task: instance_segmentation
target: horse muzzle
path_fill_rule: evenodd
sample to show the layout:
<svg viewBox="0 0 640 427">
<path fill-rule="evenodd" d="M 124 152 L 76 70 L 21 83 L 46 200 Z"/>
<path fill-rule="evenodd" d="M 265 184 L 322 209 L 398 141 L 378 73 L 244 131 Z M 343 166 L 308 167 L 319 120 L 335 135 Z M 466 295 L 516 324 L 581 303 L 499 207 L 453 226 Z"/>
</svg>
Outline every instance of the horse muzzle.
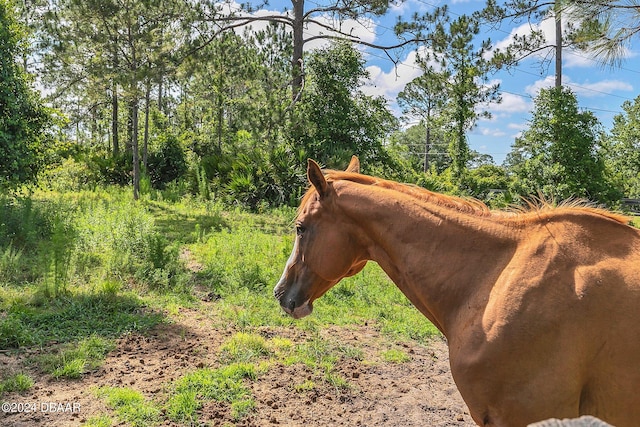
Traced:
<svg viewBox="0 0 640 427">
<path fill-rule="evenodd" d="M 311 314 L 313 310 L 313 306 L 309 299 L 302 301 L 298 300 L 299 295 L 292 295 L 291 288 L 287 291 L 287 285 L 281 281 L 274 289 L 274 297 L 279 301 L 280 305 L 284 311 L 295 319 L 299 319 Z"/>
</svg>

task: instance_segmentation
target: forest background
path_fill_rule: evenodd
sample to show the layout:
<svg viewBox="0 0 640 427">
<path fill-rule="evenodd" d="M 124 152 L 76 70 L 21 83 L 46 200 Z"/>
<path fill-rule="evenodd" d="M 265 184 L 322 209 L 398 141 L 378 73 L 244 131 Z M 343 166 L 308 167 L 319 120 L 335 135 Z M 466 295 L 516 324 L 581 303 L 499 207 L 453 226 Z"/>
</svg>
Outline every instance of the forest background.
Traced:
<svg viewBox="0 0 640 427">
<path fill-rule="evenodd" d="M 639 12 L 625 2 L 507 2 L 499 5 L 491 1 L 471 15 L 451 14 L 446 4 L 395 23 L 396 43 L 378 46 L 357 36 L 347 22 L 365 22 L 386 13 L 396 3 L 335 1 L 322 4 L 297 0 L 282 14 L 259 13 L 265 5 L 164 0 L 24 2 L 2 1 L 3 29 L 3 147 L 0 186 L 11 191 L 29 183 L 53 189 L 90 189 L 102 185 L 131 186 L 134 199 L 143 194 L 176 200 L 187 194 L 258 210 L 285 204 L 294 206 L 306 185 L 304 166 L 310 156 L 328 167 L 343 168 L 354 153 L 360 157 L 365 171 L 444 192 L 480 198 L 497 207 L 517 202 L 520 196 L 562 200 L 577 197 L 618 207 L 621 199 L 640 197 L 639 99 L 624 101 L 611 129 L 605 130 L 594 113 L 581 107 L 574 92 L 562 83 L 562 49 L 583 49 L 610 66 L 617 66 L 627 42 L 633 39 L 638 27 L 611 27 Z M 492 74 L 546 49 L 552 54 L 541 62 L 555 60 L 556 87 L 539 90 L 528 125 L 516 139 L 502 166 L 469 147 L 468 135 L 480 119 L 492 116 L 487 106 L 501 101 L 501 87 L 492 81 Z M 397 102 L 404 115 L 395 118 L 387 99 L 366 94 L 362 87 L 368 75 L 361 47 L 376 49 L 393 61 L 405 46 L 415 46 L 421 73 L 398 94 Z M 489 27 L 505 20 L 540 21 L 553 17 L 558 24 L 554 45 L 534 30 L 500 50 L 481 37 Z M 311 26 L 323 28 L 325 32 L 308 33 Z"/>
</svg>

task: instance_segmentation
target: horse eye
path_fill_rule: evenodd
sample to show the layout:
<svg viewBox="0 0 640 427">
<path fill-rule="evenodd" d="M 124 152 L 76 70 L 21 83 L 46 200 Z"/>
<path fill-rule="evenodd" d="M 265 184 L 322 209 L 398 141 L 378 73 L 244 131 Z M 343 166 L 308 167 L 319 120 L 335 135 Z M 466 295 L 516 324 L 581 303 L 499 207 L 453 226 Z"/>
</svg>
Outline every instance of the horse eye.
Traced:
<svg viewBox="0 0 640 427">
<path fill-rule="evenodd" d="M 301 225 L 296 225 L 296 231 L 297 235 L 301 236 L 305 231 L 307 229 Z"/>
</svg>

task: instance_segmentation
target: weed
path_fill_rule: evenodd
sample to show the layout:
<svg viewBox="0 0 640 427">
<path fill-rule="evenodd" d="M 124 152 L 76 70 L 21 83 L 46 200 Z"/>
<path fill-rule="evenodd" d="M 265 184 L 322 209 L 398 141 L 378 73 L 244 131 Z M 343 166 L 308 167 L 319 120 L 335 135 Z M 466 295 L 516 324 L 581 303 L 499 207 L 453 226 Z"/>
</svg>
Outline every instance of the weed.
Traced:
<svg viewBox="0 0 640 427">
<path fill-rule="evenodd" d="M 56 354 L 49 354 L 38 357 L 37 362 L 41 369 L 47 373 L 51 374 L 56 379 L 62 378 L 75 379 L 79 378 L 86 372 L 94 369 L 100 366 L 106 354 L 115 347 L 112 342 L 103 338 L 96 336 L 92 336 L 75 344 L 68 344 Z"/>
<path fill-rule="evenodd" d="M 113 423 L 111 418 L 105 415 L 97 415 L 99 416 L 94 416 L 87 419 L 85 423 L 82 425 L 85 427 L 110 427 L 114 424 Z"/>
<path fill-rule="evenodd" d="M 0 277 L 5 278 L 4 280 L 10 280 L 9 278 L 15 277 L 20 270 L 20 264 L 22 256 L 22 250 L 18 250 L 14 248 L 11 242 L 4 250 L 0 250 Z"/>
<path fill-rule="evenodd" d="M 16 348 L 27 345 L 33 344 L 35 340 L 32 333 L 26 325 L 17 316 L 10 314 L 6 316 L 0 315 L 0 349 Z"/>
<path fill-rule="evenodd" d="M 7 319 L 12 318 L 14 323 L 19 326 L 14 330 L 22 332 L 18 339 L 14 338 L 7 346 L 14 347 L 31 344 L 42 344 L 52 341 L 65 342 L 82 340 L 92 335 L 104 337 L 114 337 L 130 331 L 144 331 L 161 322 L 163 318 L 161 314 L 147 311 L 143 307 L 143 302 L 133 294 L 128 293 L 123 295 L 85 294 L 69 295 L 64 297 L 41 301 L 36 293 L 31 305 L 24 307 L 16 307 Z M 15 336 L 12 327 L 8 327 L 8 339 Z M 0 322 L 0 338 L 3 329 Z"/>
<path fill-rule="evenodd" d="M 105 399 L 108 405 L 115 410 L 119 418 L 131 425 L 135 427 L 147 427 L 154 424 L 160 420 L 161 411 L 155 404 L 146 400 L 141 392 L 128 388 L 102 387 L 97 390 L 98 397 Z"/>
<path fill-rule="evenodd" d="M 247 415 L 253 410 L 254 410 L 256 405 L 254 400 L 251 398 L 247 399 L 235 401 L 231 403 L 231 415 L 234 421 L 239 421 Z"/>
<path fill-rule="evenodd" d="M 256 358 L 257 358 L 271 354 L 266 341 L 262 336 L 245 333 L 236 333 L 229 341 L 222 345 L 221 352 L 223 360 L 226 360 L 236 362 L 248 362 Z"/>
<path fill-rule="evenodd" d="M 391 363 L 399 364 L 408 362 L 412 359 L 406 353 L 401 350 L 395 349 L 391 349 L 380 352 L 381 359 L 386 362 Z"/>
<path fill-rule="evenodd" d="M 313 390 L 316 386 L 316 384 L 312 381 L 308 379 L 303 382 L 304 383 L 294 385 L 294 389 L 297 393 L 301 393 L 306 392 Z"/>
<path fill-rule="evenodd" d="M 11 375 L 4 379 L 0 381 L 0 397 L 5 393 L 17 392 L 21 393 L 27 391 L 33 386 L 34 382 L 32 378 L 25 374 L 21 373 L 16 373 L 18 374 Z"/>
<path fill-rule="evenodd" d="M 197 411 L 201 406 L 203 400 L 211 400 L 230 403 L 232 410 L 232 415 L 236 420 L 242 417 L 255 406 L 249 390 L 244 384 L 243 379 L 256 379 L 256 371 L 254 366 L 244 363 L 235 363 L 218 369 L 212 369 L 206 368 L 197 370 L 186 375 L 177 381 L 175 387 L 175 392 L 168 401 L 166 412 L 173 421 L 195 421 Z"/>
</svg>

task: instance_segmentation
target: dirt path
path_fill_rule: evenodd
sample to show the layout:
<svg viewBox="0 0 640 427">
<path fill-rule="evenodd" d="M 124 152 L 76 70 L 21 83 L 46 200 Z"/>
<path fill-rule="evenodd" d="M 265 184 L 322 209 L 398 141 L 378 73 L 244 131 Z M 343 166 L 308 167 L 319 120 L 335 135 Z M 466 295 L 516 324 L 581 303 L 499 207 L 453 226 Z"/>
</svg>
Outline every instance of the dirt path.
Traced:
<svg viewBox="0 0 640 427">
<path fill-rule="evenodd" d="M 249 384 L 256 403 L 255 411 L 237 425 L 247 426 L 470 426 L 474 425 L 449 373 L 446 345 L 441 339 L 435 340 L 427 347 L 411 343 L 402 344 L 402 351 L 410 357 L 408 362 L 398 363 L 372 361 L 389 342 L 371 327 L 334 328 L 320 331 L 321 336 L 361 350 L 364 356 L 361 360 L 350 359 L 336 363 L 336 371 L 351 384 L 347 389 L 339 389 L 323 383 L 309 391 L 296 391 L 293 385 L 301 383 L 310 373 L 300 364 L 288 366 L 277 364 Z M 125 386 L 140 391 L 149 399 L 163 401 L 169 391 L 168 384 L 191 370 L 207 366 L 218 367 L 220 345 L 237 331 L 206 328 L 212 323 L 199 311 L 184 310 L 175 323 L 159 325 L 144 336 L 133 334 L 120 338 L 116 349 L 109 354 L 102 367 L 78 380 L 54 380 L 36 372 L 29 373 L 37 382 L 26 395 L 4 395 L 4 402 L 21 402 L 40 405 L 35 413 L 0 414 L 0 425 L 9 427 L 38 426 L 78 426 L 95 415 L 112 413 L 95 393 L 95 388 L 103 386 Z M 223 404 L 206 402 L 199 415 L 201 425 L 232 425 L 230 411 Z M 266 328 L 258 332 L 266 337 L 278 336 L 290 339 L 295 344 L 306 342 L 309 334 L 296 328 Z M 23 364 L 30 355 L 24 354 L 18 357 L 0 354 L 0 369 Z M 65 412 L 41 412 L 47 402 L 66 405 Z M 161 425 L 177 425 L 167 422 Z"/>
</svg>

